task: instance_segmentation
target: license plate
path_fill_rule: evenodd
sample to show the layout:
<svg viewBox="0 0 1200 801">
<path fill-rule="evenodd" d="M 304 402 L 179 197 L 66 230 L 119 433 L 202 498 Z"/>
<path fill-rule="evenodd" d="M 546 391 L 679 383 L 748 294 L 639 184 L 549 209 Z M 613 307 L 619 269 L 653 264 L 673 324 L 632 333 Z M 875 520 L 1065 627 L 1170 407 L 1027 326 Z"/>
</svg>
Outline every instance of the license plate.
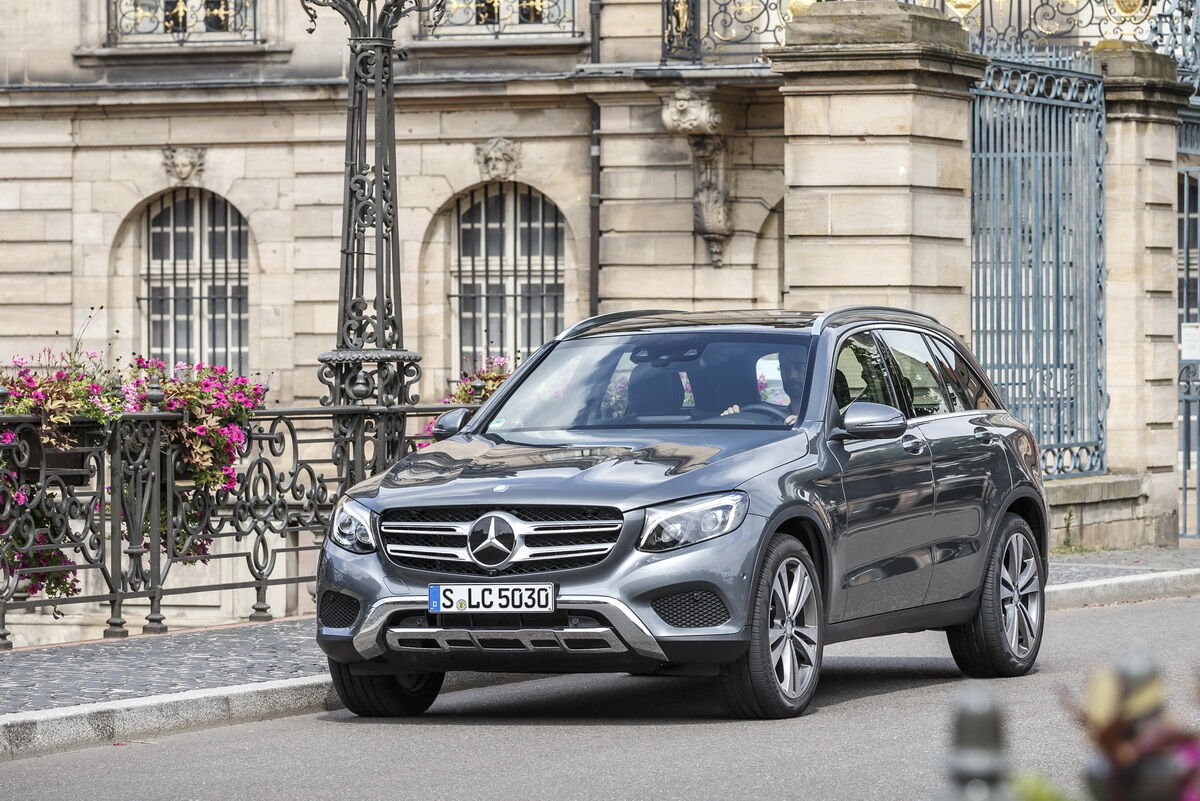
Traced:
<svg viewBox="0 0 1200 801">
<path fill-rule="evenodd" d="M 555 612 L 555 595 L 553 583 L 539 584 L 428 584 L 428 611 L 432 613 L 457 612 L 484 613 L 493 612 Z"/>
</svg>

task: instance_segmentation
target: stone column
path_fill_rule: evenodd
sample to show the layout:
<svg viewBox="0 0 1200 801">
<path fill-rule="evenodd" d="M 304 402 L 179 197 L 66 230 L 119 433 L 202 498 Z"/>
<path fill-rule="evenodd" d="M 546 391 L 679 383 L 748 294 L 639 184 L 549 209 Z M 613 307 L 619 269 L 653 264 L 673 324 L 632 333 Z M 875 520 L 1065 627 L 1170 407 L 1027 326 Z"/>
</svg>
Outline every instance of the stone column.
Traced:
<svg viewBox="0 0 1200 801">
<path fill-rule="evenodd" d="M 1171 58 L 1121 43 L 1106 43 L 1096 50 L 1105 78 L 1107 156 L 1105 161 L 1106 353 L 1108 405 L 1106 435 L 1110 472 L 1141 475 L 1142 487 L 1137 513 L 1139 527 L 1125 533 L 1132 545 L 1175 545 L 1178 537 L 1178 473 L 1177 383 L 1179 360 L 1177 345 L 1177 248 L 1176 213 L 1178 108 L 1187 105 L 1190 87 L 1177 81 L 1175 63 Z"/>
<path fill-rule="evenodd" d="M 891 0 L 815 3 L 788 26 L 785 46 L 768 53 L 774 70 L 784 75 L 786 192 L 785 199 L 785 305 L 795 308 L 827 308 L 847 304 L 883 303 L 931 313 L 965 337 L 969 337 L 970 239 L 970 87 L 982 76 L 987 60 L 968 51 L 966 30 L 934 10 Z"/>
</svg>

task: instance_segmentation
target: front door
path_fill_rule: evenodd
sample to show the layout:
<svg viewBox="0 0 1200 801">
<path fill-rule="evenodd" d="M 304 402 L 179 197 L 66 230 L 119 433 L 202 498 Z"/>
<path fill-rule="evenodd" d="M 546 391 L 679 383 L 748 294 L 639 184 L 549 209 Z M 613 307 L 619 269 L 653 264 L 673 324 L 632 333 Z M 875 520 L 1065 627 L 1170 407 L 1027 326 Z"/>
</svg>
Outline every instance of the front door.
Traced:
<svg viewBox="0 0 1200 801">
<path fill-rule="evenodd" d="M 831 451 L 840 464 L 846 503 L 842 545 L 846 571 L 842 579 L 847 599 L 844 619 L 858 618 L 921 605 L 931 578 L 931 555 L 928 535 L 933 515 L 933 479 L 930 449 L 920 430 L 911 430 L 895 439 L 830 442 Z M 853 401 L 871 401 L 899 408 L 876 338 L 868 331 L 850 335 L 838 347 L 833 381 L 834 403 L 838 417 Z"/>
</svg>

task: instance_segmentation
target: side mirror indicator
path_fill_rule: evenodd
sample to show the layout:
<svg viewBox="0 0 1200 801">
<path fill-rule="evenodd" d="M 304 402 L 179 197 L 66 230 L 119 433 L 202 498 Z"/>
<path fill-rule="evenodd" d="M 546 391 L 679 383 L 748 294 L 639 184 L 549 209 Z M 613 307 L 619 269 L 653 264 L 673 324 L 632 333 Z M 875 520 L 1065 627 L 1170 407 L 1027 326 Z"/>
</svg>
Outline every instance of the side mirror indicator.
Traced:
<svg viewBox="0 0 1200 801">
<path fill-rule="evenodd" d="M 472 410 L 461 408 L 449 411 L 436 418 L 432 431 L 432 437 L 434 441 L 440 441 L 459 433 L 469 420 Z"/>
<path fill-rule="evenodd" d="M 907 422 L 902 412 L 891 406 L 863 401 L 851 403 L 843 414 L 842 426 L 831 431 L 830 438 L 841 441 L 857 439 L 892 439 L 903 435 L 907 429 Z"/>
</svg>

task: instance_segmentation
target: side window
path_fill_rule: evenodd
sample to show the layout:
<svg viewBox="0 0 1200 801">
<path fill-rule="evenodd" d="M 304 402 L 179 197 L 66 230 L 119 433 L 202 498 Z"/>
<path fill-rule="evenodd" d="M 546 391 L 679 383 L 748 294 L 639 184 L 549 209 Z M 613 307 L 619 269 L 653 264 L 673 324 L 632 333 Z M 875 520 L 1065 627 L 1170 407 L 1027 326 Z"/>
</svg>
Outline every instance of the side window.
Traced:
<svg viewBox="0 0 1200 801">
<path fill-rule="evenodd" d="M 832 391 L 839 411 L 843 413 L 851 403 L 857 401 L 866 401 L 895 406 L 896 402 L 890 389 L 882 356 L 872 335 L 866 331 L 849 336 L 840 346 L 835 361 Z"/>
<path fill-rule="evenodd" d="M 974 408 L 968 391 L 960 381 L 954 369 L 955 354 L 946 344 L 934 337 L 926 336 L 926 341 L 935 358 L 937 367 L 947 391 L 954 411 L 968 410 Z"/>
<path fill-rule="evenodd" d="M 942 366 L 946 382 L 959 397 L 962 409 L 992 410 L 1000 408 L 999 404 L 991 396 L 987 390 L 983 381 L 958 350 L 936 338 L 930 337 L 931 342 Z"/>
<path fill-rule="evenodd" d="M 914 332 L 895 330 L 884 330 L 879 333 L 887 346 L 898 369 L 898 388 L 910 405 L 914 418 L 949 412 L 951 408 L 938 379 L 934 359 L 928 348 L 922 335 Z"/>
</svg>

